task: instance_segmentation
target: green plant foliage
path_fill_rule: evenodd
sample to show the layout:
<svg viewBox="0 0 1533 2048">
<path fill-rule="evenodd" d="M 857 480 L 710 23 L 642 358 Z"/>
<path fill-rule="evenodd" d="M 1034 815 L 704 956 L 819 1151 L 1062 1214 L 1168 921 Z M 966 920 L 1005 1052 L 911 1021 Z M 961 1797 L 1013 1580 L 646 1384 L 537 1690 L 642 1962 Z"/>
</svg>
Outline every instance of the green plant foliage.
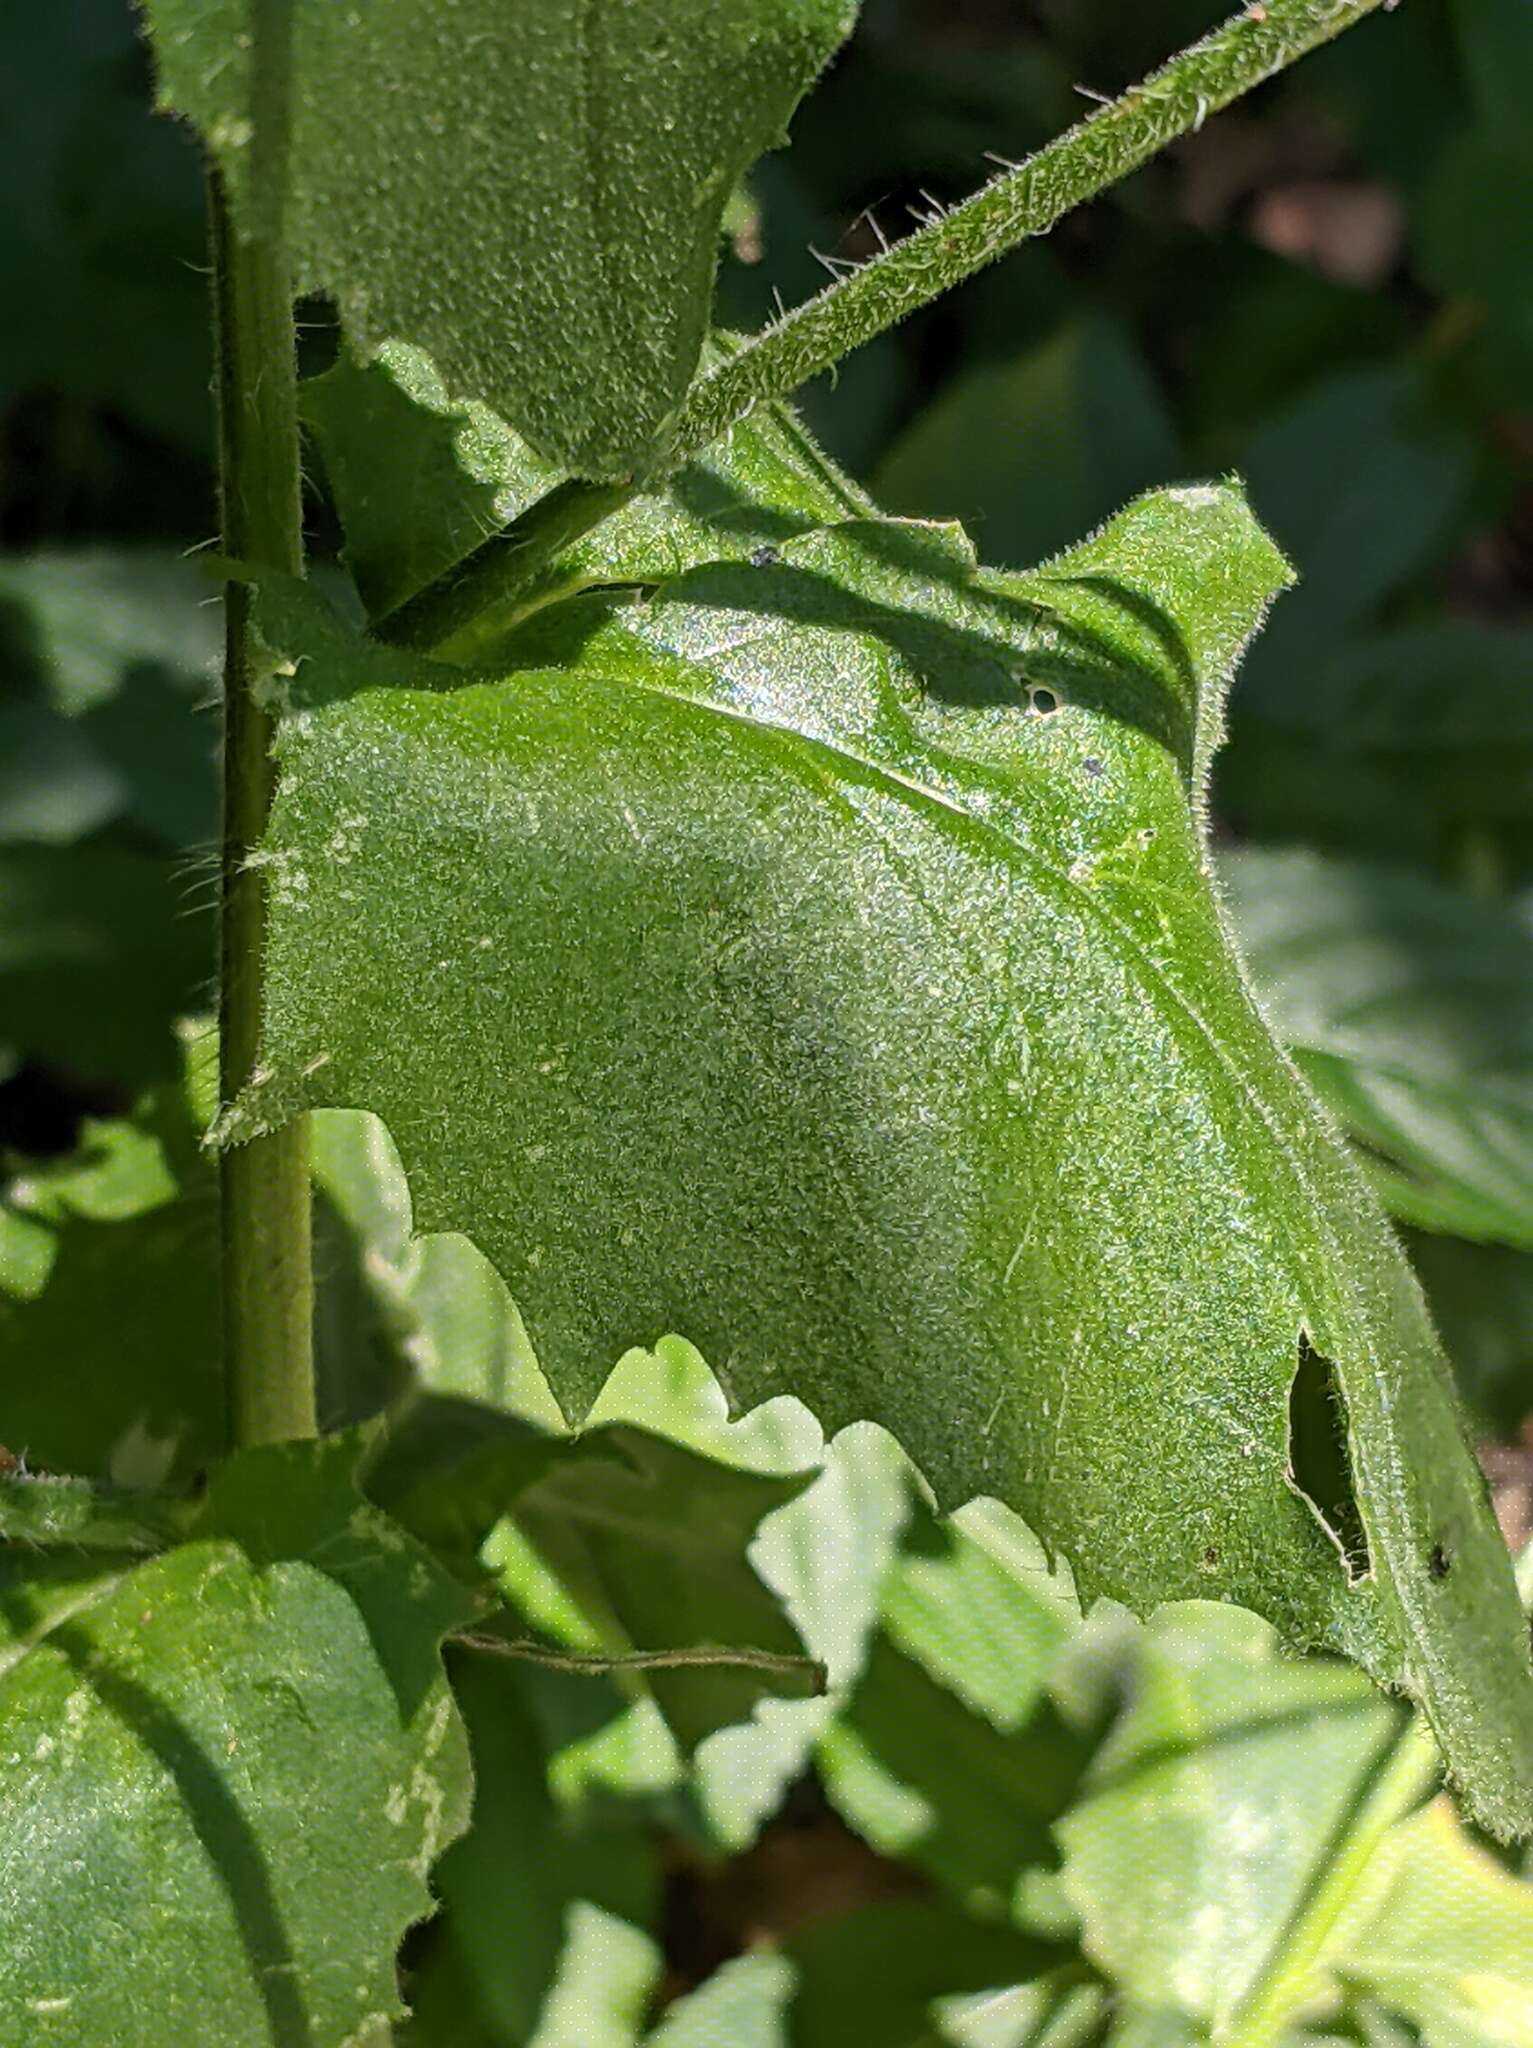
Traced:
<svg viewBox="0 0 1533 2048">
<path fill-rule="evenodd" d="M 333 295 L 355 355 L 365 361 L 388 339 L 428 349 L 455 397 L 488 403 L 547 459 L 581 474 L 612 477 L 644 465 L 692 378 L 706 331 L 721 223 L 736 181 L 759 153 L 779 143 L 794 106 L 852 25 L 852 0 L 798 0 L 764 9 L 753 0 L 599 0 L 593 8 L 522 10 L 512 25 L 500 0 L 470 0 L 447 16 L 422 0 L 391 0 L 359 10 L 299 0 L 278 19 L 243 0 L 143 0 L 156 51 L 161 101 L 198 126 L 228 180 L 243 233 L 285 241 L 300 288 Z"/>
<path fill-rule="evenodd" d="M 831 2048 L 857 2037 L 896 2048 L 939 2048 L 942 2038 L 934 2008 L 939 1998 L 1008 1985 L 1040 1973 L 1059 1958 L 1050 1946 L 1008 1928 L 970 1920 L 945 1903 L 902 1899 L 866 1908 L 810 1929 L 786 1945 L 797 1975 L 788 2031 L 789 2048 Z"/>
<path fill-rule="evenodd" d="M 73 1563 L 67 1600 L 51 1564 L 11 1549 L 4 1555 L 6 1644 L 0 1702 L 12 1762 L 3 1779 L 3 1980 L 6 2039 L 80 2044 L 179 2037 L 233 2044 L 364 2039 L 399 2012 L 393 1955 L 405 1928 L 431 1910 L 425 1873 L 467 1819 L 468 1757 L 436 1648 L 467 1604 L 429 1557 L 356 1496 L 345 1446 L 249 1453 L 219 1474 L 198 1537 L 148 1563 L 97 1560 L 89 1574 Z"/>
<path fill-rule="evenodd" d="M 1512 1438 L 1533 1406 L 1533 1255 L 1496 1246 L 1474 1244 L 1424 1233 L 1411 1233 L 1408 1240 L 1411 1257 L 1454 1366 L 1458 1383 L 1472 1411 L 1497 1433 Z"/>
<path fill-rule="evenodd" d="M 1331 1863 L 1352 1848 L 1349 1829 L 1369 1823 L 1368 1797 L 1408 1718 L 1342 1664 L 1285 1659 L 1267 1625 L 1237 1610 L 1206 1605 L 1165 1610 L 1142 1631 L 1125 1626 L 1117 1643 L 1125 1710 L 1095 1758 L 1080 1800 L 1060 1824 L 1065 1886 L 1083 1921 L 1086 1951 L 1141 2005 L 1179 2010 L 1206 2026 L 1227 2030 L 1286 1956 L 1294 1919 Z M 1094 1683 L 1112 1683 L 1110 1622 L 1076 1652 L 1092 1656 Z M 1154 1882 L 1132 1880 L 1154 1867 Z"/>
<path fill-rule="evenodd" d="M 1062 1719 L 1043 1693 L 1048 1671 L 1080 1624 L 1073 1599 L 1026 1530 L 993 1502 L 971 1504 L 944 1526 L 923 1514 L 907 1533 L 899 1562 L 883 1583 L 882 1631 L 853 1692 L 819 1747 L 819 1764 L 830 1796 L 845 1819 L 878 1848 L 929 1871 L 971 1909 L 995 1917 L 1017 1915 L 1032 1925 L 1036 1897 L 1020 1890 L 1025 1872 L 1050 1869 L 1056 1860 L 1049 1827 L 1070 1799 L 1093 1744 Z"/>
<path fill-rule="evenodd" d="M 163 551 L 52 550 L 0 563 L 0 1032 L 9 1054 L 59 1062 L 94 1080 L 137 1087 L 175 1072 L 174 1018 L 204 1000 L 211 959 L 207 893 L 189 855 L 213 836 L 213 726 L 191 712 L 207 700 L 219 622 L 206 603 L 212 587 L 195 566 Z"/>
<path fill-rule="evenodd" d="M 445 1853 L 432 1882 L 445 1910 L 412 1977 L 409 2042 L 463 2048 L 549 2039 L 539 2022 L 564 1967 L 568 2003 L 574 1911 L 607 1915 L 608 1956 L 590 1974 L 592 1996 L 611 1995 L 619 1972 L 613 1950 L 630 1946 L 643 1961 L 639 1995 L 647 1995 L 653 1980 L 652 1948 L 641 1932 L 653 1912 L 658 1871 L 655 1848 L 638 1809 L 570 1812 L 557 1806 L 548 1784 L 549 1746 L 529 1696 L 531 1673 L 491 1659 L 462 1655 L 453 1661 L 454 1690 L 468 1727 L 475 1781 L 474 1827 Z"/>
<path fill-rule="evenodd" d="M 1420 2027 L 1428 2048 L 1481 2048 L 1518 2039 L 1533 1978 L 1533 1891 L 1470 1841 L 1445 1800 L 1424 1808 L 1435 1760 L 1418 1726 L 1362 1687 L 1356 1674 L 1328 1662 L 1285 1660 L 1268 1629 L 1247 1614 L 1205 1606 L 1166 1610 L 1145 1628 L 1116 1631 L 1105 1613 L 1068 1656 L 1056 1683 L 1068 1691 L 1071 1656 L 1092 1667 L 1096 1685 L 1113 1671 L 1115 1639 L 1123 1709 L 1088 1773 L 1082 1798 L 1061 1824 L 1067 1890 L 1082 1914 L 1085 1949 L 1132 2001 L 1174 2012 L 1242 2048 L 1289 2039 L 1295 2025 L 1358 2021 L 1360 2003 Z"/>
<path fill-rule="evenodd" d="M 1119 330 L 1103 322 L 1067 326 L 1035 350 L 1015 358 L 977 367 L 951 385 L 888 450 L 874 481 L 879 502 L 891 511 L 960 518 L 971 528 L 991 561 L 1026 564 L 1055 553 L 1103 521 L 1140 490 L 1174 480 L 1183 467 L 1167 411 L 1147 372 Z"/>
<path fill-rule="evenodd" d="M 1496 845 L 1519 827 L 1533 805 L 1533 725 L 1525 682 L 1533 660 L 1533 639 L 1524 632 L 1457 621 L 1360 636 L 1324 659 L 1318 681 L 1283 723 L 1263 732 L 1260 768 L 1254 755 L 1242 756 L 1229 792 L 1244 821 L 1283 839 L 1297 836 L 1434 870 L 1443 865 L 1462 869 L 1478 835 Z"/>
<path fill-rule="evenodd" d="M 878 1614 L 880 1591 L 913 1502 L 912 1474 L 897 1446 L 871 1426 L 853 1426 L 827 1443 L 812 1415 L 795 1399 L 777 1398 L 730 1422 L 724 1390 L 691 1345 L 668 1338 L 652 1353 L 636 1352 L 618 1362 L 591 1411 L 591 1423 L 633 1421 L 731 1466 L 768 1474 L 790 1474 L 820 1468 L 804 1491 L 764 1519 L 751 1545 L 749 1559 L 761 1581 L 777 1596 L 809 1653 L 826 1668 L 827 1691 L 813 1700 L 761 1698 L 748 1722 L 737 1722 L 710 1735 L 693 1758 L 691 1786 L 712 1839 L 733 1851 L 745 1848 L 810 1759 L 816 1742 L 862 1669 Z M 737 1622 L 731 1637 L 743 1640 L 747 1631 Z"/>
<path fill-rule="evenodd" d="M 218 1221 L 211 1168 L 197 1153 L 200 1130 L 189 1081 L 152 1090 L 129 1121 L 86 1123 L 78 1152 L 51 1166 L 34 1164 L 9 1179 L 0 1213 L 33 1256 L 0 1264 L 0 1357 L 5 1441 L 39 1470 L 87 1474 L 137 1485 L 188 1480 L 225 1446 L 224 1402 L 219 1370 L 217 1267 Z"/>
<path fill-rule="evenodd" d="M 1031 577 L 978 579 L 956 533 L 865 521 L 785 543 L 776 563 L 700 569 L 599 623 L 568 670 L 480 679 L 363 645 L 285 589 L 267 595 L 263 632 L 298 677 L 273 833 L 268 1072 L 225 1121 L 238 1139 L 314 1102 L 367 1102 L 395 1131 L 426 1228 L 466 1228 L 509 1278 L 560 1401 L 578 1415 L 600 1389 L 594 1362 L 669 1326 L 709 1347 L 738 1403 L 798 1389 L 830 1428 L 866 1416 L 892 1429 L 948 1502 L 998 1492 L 1071 1558 L 1087 1597 L 1105 1589 L 1141 1605 L 1218 1590 L 1418 1691 L 1479 1811 L 1505 1829 L 1525 1808 L 1528 1677 L 1503 1552 L 1457 1430 L 1440 1358 L 1393 1245 L 1248 1005 L 1206 888 L 1194 815 L 1227 673 L 1285 571 L 1235 492 L 1202 487 L 1139 502 L 1087 545 Z M 1289 1477 L 1288 1403 L 1303 1334 L 1334 1368 L 1371 1562 L 1350 1581 L 1316 1506 Z M 379 984 L 408 993 L 414 1029 L 375 1029 Z M 593 1202 L 614 1228 L 592 1243 Z"/>
<path fill-rule="evenodd" d="M 1242 451 L 1242 465 L 1257 512 L 1300 571 L 1302 583 L 1259 642 L 1244 673 L 1236 708 L 1248 701 L 1278 724 L 1295 717 L 1344 635 L 1373 622 L 1383 602 L 1409 584 L 1464 519 L 1474 478 L 1474 452 L 1468 437 L 1433 408 L 1425 374 L 1408 364 L 1348 368 L 1316 383 L 1264 422 Z M 1317 489 L 1321 476 L 1335 479 L 1334 489 Z"/>
<path fill-rule="evenodd" d="M 65 849 L 37 846 L 0 848 L 0 997 L 6 1046 L 14 1053 L 51 1056 L 83 1075 L 137 1084 L 172 1073 L 176 1057 L 172 1021 L 205 997 L 209 958 L 205 921 L 181 915 L 173 878 L 163 858 L 113 846 L 79 845 Z"/>
<path fill-rule="evenodd" d="M 347 561 L 371 615 L 388 614 L 466 557 L 487 534 L 512 519 L 560 481 L 486 405 L 452 401 L 428 356 L 398 344 L 387 344 L 365 369 L 344 360 L 302 386 L 303 412 L 319 446 L 345 527 Z M 643 493 L 564 554 L 555 573 L 559 585 L 670 578 L 688 567 L 722 558 L 740 559 L 815 525 L 870 509 L 866 499 L 832 468 L 782 407 L 764 408 L 652 493 Z"/>
<path fill-rule="evenodd" d="M 1242 851 L 1220 869 L 1255 985 L 1275 1029 L 1321 1098 L 1363 1149 L 1364 1163 L 1394 1215 L 1429 1229 L 1533 1250 L 1533 937 L 1508 907 L 1388 869 L 1294 852 Z"/>
<path fill-rule="evenodd" d="M 0 250 L 0 301 L 8 311 L 0 333 L 0 405 L 36 388 L 66 397 L 70 405 L 107 405 L 177 447 L 201 453 L 207 439 L 209 375 L 205 291 L 197 272 L 205 253 L 205 230 L 195 152 L 151 116 L 131 18 L 126 7 L 76 4 L 25 10 L 7 18 L 0 81 L 0 178 L 12 204 Z"/>
</svg>

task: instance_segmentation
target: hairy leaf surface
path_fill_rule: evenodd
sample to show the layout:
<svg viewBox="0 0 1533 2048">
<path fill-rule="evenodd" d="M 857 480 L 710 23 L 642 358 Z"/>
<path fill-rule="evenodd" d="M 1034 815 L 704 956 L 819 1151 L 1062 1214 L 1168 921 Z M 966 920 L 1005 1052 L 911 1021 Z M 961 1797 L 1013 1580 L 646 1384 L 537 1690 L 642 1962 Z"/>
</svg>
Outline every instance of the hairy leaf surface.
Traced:
<svg viewBox="0 0 1533 2048">
<path fill-rule="evenodd" d="M 242 231 L 286 242 L 300 289 L 330 292 L 360 360 L 394 338 L 428 349 L 454 395 L 491 404 L 543 456 L 581 474 L 616 476 L 644 463 L 691 380 L 706 331 L 722 216 L 737 179 L 759 153 L 780 143 L 793 108 L 852 25 L 854 0 L 590 0 L 578 7 L 485 0 L 372 0 L 364 7 L 303 0 L 272 10 L 245 0 L 143 0 L 157 55 L 161 101 L 194 121 L 224 173 Z"/>
<path fill-rule="evenodd" d="M 489 533 L 509 522 L 561 481 L 487 405 L 452 400 L 431 360 L 419 350 L 389 343 L 366 368 L 343 360 L 302 386 L 303 411 L 322 453 L 346 533 L 346 559 L 370 615 L 388 614 L 467 556 Z M 665 580 L 698 563 L 743 558 L 822 523 L 872 509 L 809 440 L 785 407 L 762 408 L 652 492 L 644 492 L 561 556 L 557 573 L 570 584 Z"/>
<path fill-rule="evenodd" d="M 0 2006 L 5 2040 L 78 2044 L 175 2038 L 263 2048 L 271 2041 L 333 2043 L 379 2035 L 399 2010 L 394 1953 L 405 1928 L 432 1910 L 425 1872 L 467 1817 L 467 1750 L 437 1654 L 440 1637 L 463 1618 L 467 1602 L 424 1553 L 355 1494 L 344 1446 L 248 1453 L 220 1473 L 199 1538 L 131 1570 L 94 1559 L 92 1572 L 13 1549 L 3 1553 L 5 1638 L 0 1648 L 0 1729 L 10 1764 L 0 1782 Z"/>
<path fill-rule="evenodd" d="M 1530 1819 L 1531 1685 L 1509 1569 L 1418 1292 L 1373 1202 L 1267 1033 L 1235 967 L 1209 885 L 1197 816 L 1225 678 L 1286 570 L 1234 490 L 1198 486 L 1139 501 L 1085 545 L 1030 576 L 980 576 L 957 530 L 861 520 L 784 542 L 775 562 L 707 566 L 591 620 L 568 668 L 477 676 L 359 644 L 299 590 L 267 592 L 264 630 L 293 692 L 267 860 L 274 904 L 263 1078 L 225 1119 L 235 1139 L 318 1102 L 365 1105 L 385 1116 L 411 1175 L 421 1227 L 465 1229 L 505 1273 L 558 1398 L 578 1415 L 599 1391 L 605 1359 L 675 1329 L 703 1348 L 736 1406 L 795 1390 L 829 1429 L 866 1417 L 890 1428 L 948 1503 L 993 1492 L 1072 1559 L 1084 1598 L 1107 1590 L 1134 1604 L 1217 1594 L 1269 1614 L 1296 1640 L 1343 1649 L 1422 1699 L 1479 1811 L 1504 1830 Z M 1289 1405 L 1303 1360 L 1304 1448 L 1292 1470 Z"/>
</svg>

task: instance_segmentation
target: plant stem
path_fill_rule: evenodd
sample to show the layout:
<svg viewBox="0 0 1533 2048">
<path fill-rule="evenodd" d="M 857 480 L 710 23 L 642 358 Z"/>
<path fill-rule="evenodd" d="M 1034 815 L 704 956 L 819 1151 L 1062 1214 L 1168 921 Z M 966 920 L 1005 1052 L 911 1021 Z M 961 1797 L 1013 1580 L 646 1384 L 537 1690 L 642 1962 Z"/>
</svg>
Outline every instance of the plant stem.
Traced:
<svg viewBox="0 0 1533 2048">
<path fill-rule="evenodd" d="M 578 1676 L 607 1676 L 627 1671 L 735 1668 L 755 1671 L 765 1676 L 808 1679 L 818 1697 L 826 1693 L 828 1681 L 824 1665 L 812 1658 L 751 1648 L 698 1645 L 667 1650 L 596 1653 L 571 1651 L 531 1639 L 503 1637 L 492 1633 L 467 1631 L 454 1634 L 450 1640 L 465 1647 Z"/>
<path fill-rule="evenodd" d="M 220 1154 L 224 1359 L 231 1439 L 239 1447 L 312 1436 L 316 1430 L 312 1351 L 312 1288 L 308 1126 L 301 1118 L 277 1132 Z M 210 179 L 214 280 L 222 546 L 230 559 L 295 575 L 303 572 L 295 349 L 290 285 L 279 244 L 237 237 L 217 173 Z M 273 716 L 259 695 L 260 669 L 248 582 L 226 584 L 223 802 L 219 955 L 220 1090 L 226 1104 L 246 1085 L 254 1065 L 262 1014 L 266 928 L 265 885 L 248 858 L 264 833 L 274 788 Z"/>
<path fill-rule="evenodd" d="M 1269 0 L 1242 13 L 946 214 L 937 209 L 929 223 L 790 313 L 694 387 L 677 420 L 671 454 L 682 462 L 762 400 L 781 397 L 1028 238 L 1047 232 L 1063 215 L 1143 164 L 1174 138 L 1201 126 L 1205 118 L 1390 0 Z"/>
<path fill-rule="evenodd" d="M 489 539 L 446 575 L 385 617 L 377 628 L 380 637 L 394 643 L 426 649 L 446 659 L 471 662 L 481 648 L 558 590 L 548 573 L 555 557 L 635 496 L 636 482 L 598 483 L 569 480 L 543 496 L 503 532 Z"/>
<path fill-rule="evenodd" d="M 758 404 L 787 397 L 802 384 L 1028 238 L 1045 233 L 1069 210 L 1095 196 L 1216 111 L 1391 0 L 1268 0 L 1247 10 L 1032 156 L 778 321 L 694 385 L 655 468 L 657 474 L 686 464 Z M 382 623 L 382 638 L 460 659 L 470 659 L 476 646 L 498 634 L 548 594 L 550 564 L 561 550 L 630 500 L 647 478 L 615 482 L 567 481 Z"/>
</svg>

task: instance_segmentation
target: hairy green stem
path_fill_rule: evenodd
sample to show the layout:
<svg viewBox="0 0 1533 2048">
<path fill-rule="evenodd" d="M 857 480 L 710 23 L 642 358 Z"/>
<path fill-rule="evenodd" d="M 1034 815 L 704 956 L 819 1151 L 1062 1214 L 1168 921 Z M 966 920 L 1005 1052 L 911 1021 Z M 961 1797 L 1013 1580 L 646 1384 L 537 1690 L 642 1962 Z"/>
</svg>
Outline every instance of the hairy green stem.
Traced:
<svg viewBox="0 0 1533 2048">
<path fill-rule="evenodd" d="M 1046 233 L 1068 212 L 1138 168 L 1178 136 L 1201 127 L 1204 119 L 1390 0 L 1268 0 L 1253 6 L 1030 157 L 1002 174 L 949 213 L 937 208 L 927 224 L 790 313 L 694 387 L 677 420 L 669 458 L 678 463 L 717 437 L 758 402 L 783 396 L 1030 237 Z"/>
<path fill-rule="evenodd" d="M 220 1161 L 224 1359 L 231 1438 L 241 1447 L 314 1435 L 316 1428 L 312 1351 L 312 1285 L 308 1126 L 300 1119 L 271 1135 L 223 1151 Z M 217 361 L 219 475 L 223 552 L 233 560 L 294 575 L 302 571 L 299 449 L 291 291 L 279 245 L 237 237 L 217 174 L 210 181 Z M 264 833 L 275 784 L 272 713 L 261 700 L 249 583 L 226 585 L 223 796 L 219 955 L 220 1090 L 226 1104 L 244 1087 L 254 1068 L 262 1011 L 266 926 L 265 883 L 249 857 Z"/>
<path fill-rule="evenodd" d="M 549 573 L 555 558 L 601 521 L 630 501 L 638 487 L 634 482 L 594 483 L 570 480 L 547 494 L 502 533 L 494 536 L 449 572 L 382 620 L 377 630 L 384 640 L 428 650 L 448 659 L 471 663 L 481 649 L 529 611 L 559 592 L 559 579 Z"/>
<path fill-rule="evenodd" d="M 930 222 L 775 323 L 693 386 L 655 470 L 682 467 L 759 404 L 781 398 L 1031 236 L 1043 235 L 1068 211 L 1094 197 L 1218 110 L 1392 0 L 1270 0 L 1253 6 L 1020 164 L 1010 167 L 968 200 Z M 629 501 L 644 479 L 616 482 L 568 481 L 381 624 L 384 638 L 464 661 L 551 593 L 550 567 L 560 551 Z"/>
</svg>

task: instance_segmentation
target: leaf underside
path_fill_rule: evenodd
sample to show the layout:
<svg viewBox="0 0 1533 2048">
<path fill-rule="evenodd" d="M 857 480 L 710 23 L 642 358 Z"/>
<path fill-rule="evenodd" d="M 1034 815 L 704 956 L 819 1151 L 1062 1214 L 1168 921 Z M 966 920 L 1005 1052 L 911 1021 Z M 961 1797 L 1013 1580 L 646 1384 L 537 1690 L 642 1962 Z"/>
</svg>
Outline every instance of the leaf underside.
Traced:
<svg viewBox="0 0 1533 2048">
<path fill-rule="evenodd" d="M 539 613 L 524 641 L 494 674 L 453 669 L 360 642 L 296 586 L 263 591 L 263 630 L 291 692 L 269 845 L 272 927 L 263 1075 L 224 1119 L 238 1139 L 319 1103 L 366 1106 L 385 1117 L 412 1179 L 418 1229 L 467 1231 L 507 1276 L 556 1394 L 574 1417 L 597 1395 L 606 1359 L 676 1329 L 706 1351 L 737 1408 L 795 1391 L 830 1430 L 865 1416 L 890 1428 L 948 1503 L 997 1494 L 1072 1561 L 1086 1598 L 1225 1597 L 1270 1616 L 1292 1641 L 1344 1651 L 1421 1700 L 1477 1813 L 1503 1833 L 1529 1821 L 1533 1696 L 1510 1573 L 1417 1290 L 1373 1202 L 1249 1001 L 1211 890 L 1197 812 L 1227 675 L 1287 571 L 1233 488 L 1194 487 L 1141 499 L 1084 546 L 1025 577 L 979 574 L 958 530 L 861 519 L 785 539 L 772 560 L 721 563 Z M 1304 1352 L 1335 1415 L 1337 1500 L 1306 1498 L 1291 1470 L 1290 1393 Z M 1324 1514 L 1336 1505 L 1363 1530 L 1352 1558 Z"/>
<path fill-rule="evenodd" d="M 780 143 L 793 108 L 851 27 L 855 0 L 590 0 L 578 7 L 468 0 L 449 8 L 413 0 L 295 0 L 279 10 L 248 0 L 142 0 L 156 52 L 160 101 L 198 126 L 229 187 L 240 231 L 286 244 L 299 288 L 333 296 L 353 353 L 364 361 L 393 338 L 428 348 L 454 394 L 491 403 L 544 456 L 584 475 L 617 476 L 645 463 L 693 377 L 707 325 L 724 209 L 741 175 L 761 152 Z"/>
</svg>

